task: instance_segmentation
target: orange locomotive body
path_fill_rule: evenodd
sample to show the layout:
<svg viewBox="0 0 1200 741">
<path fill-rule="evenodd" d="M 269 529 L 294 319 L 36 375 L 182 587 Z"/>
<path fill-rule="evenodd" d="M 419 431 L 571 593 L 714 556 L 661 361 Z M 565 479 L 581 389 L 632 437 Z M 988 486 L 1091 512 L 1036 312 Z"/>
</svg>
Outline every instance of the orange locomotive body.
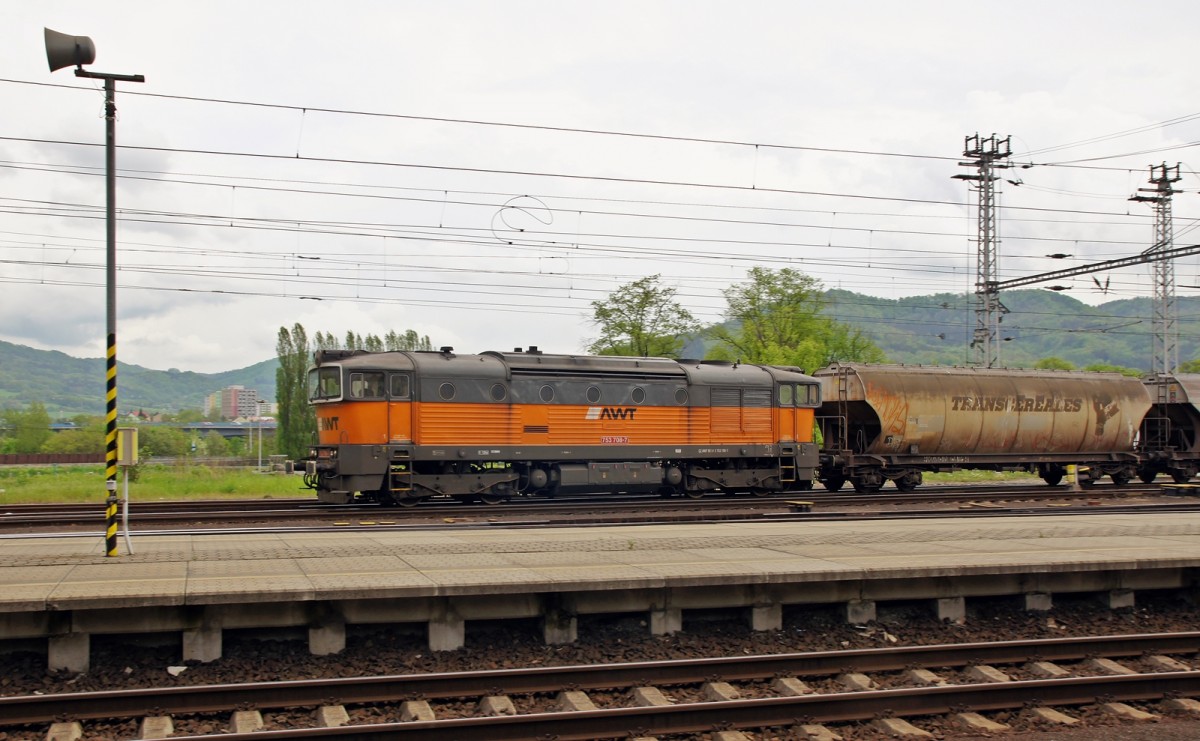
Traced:
<svg viewBox="0 0 1200 741">
<path fill-rule="evenodd" d="M 815 408 L 820 404 L 818 381 L 795 368 L 700 361 L 542 354 L 536 350 L 460 355 L 445 347 L 439 352 L 322 351 L 309 374 L 309 397 L 316 410 L 319 438 L 305 465 L 305 479 L 322 501 L 342 503 L 362 499 L 407 505 L 436 496 L 496 502 L 518 496 L 552 496 L 559 493 L 599 491 L 652 491 L 667 495 L 700 496 L 711 491 L 747 491 L 759 493 L 811 488 L 819 453 L 813 438 Z"/>
</svg>

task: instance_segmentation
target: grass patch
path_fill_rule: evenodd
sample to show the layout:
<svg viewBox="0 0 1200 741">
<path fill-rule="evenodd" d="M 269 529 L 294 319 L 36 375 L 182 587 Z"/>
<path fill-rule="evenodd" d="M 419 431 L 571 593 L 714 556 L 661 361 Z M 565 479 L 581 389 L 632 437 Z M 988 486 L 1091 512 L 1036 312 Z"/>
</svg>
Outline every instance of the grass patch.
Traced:
<svg viewBox="0 0 1200 741">
<path fill-rule="evenodd" d="M 315 492 L 303 487 L 301 476 L 275 473 L 258 473 L 250 470 L 185 464 L 169 465 L 146 463 L 138 466 L 136 478 L 131 474 L 129 487 L 130 499 L 137 501 L 155 501 L 201 499 L 247 499 L 315 497 Z M 90 466 L 17 466 L 0 468 L 0 502 L 13 504 L 34 503 L 51 503 L 102 502 L 106 497 L 104 465 Z M 124 497 L 124 471 L 118 471 L 118 496 Z"/>
<path fill-rule="evenodd" d="M 1004 483 L 1008 482 L 1041 481 L 1040 477 L 1036 474 L 1025 472 L 1013 471 L 960 470 L 951 472 L 939 473 L 924 473 L 922 482 L 929 484 Z"/>
</svg>

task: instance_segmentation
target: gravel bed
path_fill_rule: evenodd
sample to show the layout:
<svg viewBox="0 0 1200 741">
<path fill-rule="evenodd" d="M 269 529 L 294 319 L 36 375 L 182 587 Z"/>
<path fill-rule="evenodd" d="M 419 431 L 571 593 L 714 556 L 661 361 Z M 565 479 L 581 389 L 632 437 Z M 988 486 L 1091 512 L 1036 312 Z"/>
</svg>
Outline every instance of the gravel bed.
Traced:
<svg viewBox="0 0 1200 741">
<path fill-rule="evenodd" d="M 45 673 L 45 656 L 24 651 L 0 655 L 0 695 L 9 695 L 206 684 L 621 662 L 945 643 L 1193 630 L 1197 627 L 1197 608 L 1174 593 L 1139 592 L 1137 607 L 1112 611 L 1089 598 L 1055 595 L 1055 608 L 1047 613 L 1026 612 L 1017 600 L 970 600 L 965 625 L 938 622 L 928 602 L 880 604 L 877 621 L 865 626 L 846 625 L 840 605 L 785 609 L 782 631 L 752 632 L 741 613 L 686 614 L 682 632 L 670 636 L 650 637 L 645 620 L 634 617 L 580 617 L 577 643 L 546 647 L 537 621 L 468 623 L 464 649 L 432 654 L 427 647 L 423 625 L 348 627 L 347 649 L 337 656 L 310 656 L 301 634 L 226 632 L 223 659 L 207 664 L 191 663 L 175 677 L 167 667 L 180 667 L 178 643 L 135 646 L 98 636 L 93 639 L 91 672 L 78 676 Z M 988 717 L 1014 727 L 1006 736 L 1039 741 L 1096 741 L 1098 728 L 1102 738 L 1122 741 L 1200 739 L 1200 723 L 1188 716 L 1167 714 L 1154 703 L 1143 707 L 1163 717 L 1150 725 L 1119 720 L 1094 707 L 1076 709 L 1071 714 L 1085 719 L 1089 729 L 1065 730 L 1039 725 L 1020 713 L 994 713 Z M 914 723 L 939 738 L 965 741 L 984 738 L 957 730 L 945 719 L 919 719 Z M 399 705 L 377 709 L 348 708 L 356 723 L 399 719 Z M 557 710 L 556 696 L 514 696 L 519 713 Z M 177 733 L 219 732 L 228 720 L 178 718 Z M 885 737 L 866 723 L 838 725 L 837 730 L 847 741 L 876 740 Z M 674 702 L 700 701 L 698 688 L 662 687 Z M 835 676 L 805 680 L 818 692 L 845 691 Z M 474 702 L 438 701 L 448 717 L 474 712 Z M 594 693 L 599 707 L 628 704 L 625 693 Z M 23 728 L 0 732 L 0 741 L 44 738 L 45 728 L 29 736 Z M 882 687 L 909 686 L 901 673 L 875 676 Z M 751 734 L 754 739 L 798 739 L 788 728 L 775 733 Z M 268 730 L 291 721 L 286 714 L 265 713 Z M 766 685 L 739 685 L 745 698 L 769 693 Z M 1029 676 L 1020 666 L 998 666 L 1015 679 Z M 112 739 L 127 735 L 130 723 L 112 727 Z M 957 671 L 938 671 L 948 681 L 964 680 Z M 1175 657 L 1196 667 L 1196 655 Z M 1127 660 L 1132 669 L 1143 669 L 1140 659 Z"/>
</svg>

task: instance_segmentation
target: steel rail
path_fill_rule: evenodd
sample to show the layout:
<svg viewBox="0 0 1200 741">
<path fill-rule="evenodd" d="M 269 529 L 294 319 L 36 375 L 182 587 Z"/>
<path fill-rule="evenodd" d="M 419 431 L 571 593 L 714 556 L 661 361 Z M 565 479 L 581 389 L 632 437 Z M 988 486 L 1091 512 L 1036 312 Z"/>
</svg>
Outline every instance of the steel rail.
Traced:
<svg viewBox="0 0 1200 741">
<path fill-rule="evenodd" d="M 64 714 L 77 719 L 128 717 L 145 714 L 150 707 L 166 713 L 216 712 L 244 705 L 265 708 L 327 704 L 332 699 L 345 703 L 385 702 L 416 698 L 480 697 L 498 693 L 521 694 L 558 691 L 564 688 L 597 689 L 625 688 L 649 684 L 689 684 L 714 680 L 742 681 L 783 676 L 826 676 L 847 672 L 895 671 L 914 666 L 955 667 L 985 663 L 1014 663 L 1035 660 L 1076 660 L 1099 655 L 1111 657 L 1138 656 L 1147 653 L 1195 653 L 1200 650 L 1200 631 L 1192 632 L 895 647 L 597 665 L 581 665 L 461 672 L 213 685 L 0 697 L 0 725 L 42 722 Z"/>
</svg>

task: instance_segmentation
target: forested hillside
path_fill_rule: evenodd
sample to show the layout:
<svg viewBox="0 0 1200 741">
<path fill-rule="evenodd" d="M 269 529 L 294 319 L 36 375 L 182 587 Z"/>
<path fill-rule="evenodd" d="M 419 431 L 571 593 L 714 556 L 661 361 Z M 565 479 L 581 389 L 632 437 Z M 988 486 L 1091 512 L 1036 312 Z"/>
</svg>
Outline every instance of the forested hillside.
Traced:
<svg viewBox="0 0 1200 741">
<path fill-rule="evenodd" d="M 40 401 L 54 418 L 82 414 L 103 415 L 105 406 L 105 364 L 102 358 L 79 359 L 54 351 L 45 351 L 0 341 L 0 407 L 23 407 L 31 401 Z M 214 374 L 175 370 L 161 371 L 118 362 L 118 400 L 121 413 L 142 409 L 147 413 L 176 411 L 186 408 L 201 409 L 206 396 L 226 386 L 240 385 L 257 390 L 261 398 L 274 399 L 276 362 L 273 358 L 245 368 Z"/>
<path fill-rule="evenodd" d="M 1092 307 L 1064 294 L 1041 290 L 1024 290 L 1005 293 L 1001 299 L 1010 312 L 1001 323 L 1003 365 L 1028 368 L 1041 359 L 1056 356 L 1078 367 L 1099 363 L 1148 370 L 1151 351 L 1152 301 L 1146 298 L 1118 300 Z M 969 342 L 976 321 L 967 295 L 944 294 L 888 300 L 832 289 L 826 311 L 834 319 L 861 329 L 893 362 L 962 365 L 972 360 Z M 104 414 L 104 360 L 82 359 L 0 341 L 0 407 L 23 407 L 30 401 L 40 401 L 54 418 L 81 414 Z M 201 409 L 205 396 L 229 385 L 240 385 L 257 390 L 262 398 L 275 399 L 277 359 L 272 358 L 241 369 L 214 374 L 175 370 L 160 371 L 121 363 L 118 373 L 120 411 L 172 412 L 187 408 Z M 1178 298 L 1180 362 L 1200 356 L 1200 298 Z M 689 343 L 682 353 L 684 357 L 704 357 L 708 343 L 699 340 Z M 563 352 L 582 351 L 583 337 L 576 342 L 564 341 L 557 348 Z M 550 338 L 531 336 L 527 344 L 551 346 Z M 469 348 L 471 353 L 496 348 Z"/>
<path fill-rule="evenodd" d="M 1028 368 L 1041 358 L 1058 357 L 1078 367 L 1099 363 L 1149 370 L 1152 332 L 1152 300 L 1145 298 L 1112 301 L 1092 307 L 1066 295 L 1044 290 L 1022 290 L 1003 293 L 1001 299 L 1009 311 L 1000 324 L 1002 365 Z M 897 363 L 964 364 L 973 359 L 968 345 L 976 323 L 973 309 L 965 295 L 941 294 L 888 301 L 843 291 L 829 291 L 829 312 L 834 318 L 859 327 Z M 1181 362 L 1196 358 L 1200 350 L 1200 299 L 1182 296 L 1178 300 L 1179 358 Z"/>
</svg>

